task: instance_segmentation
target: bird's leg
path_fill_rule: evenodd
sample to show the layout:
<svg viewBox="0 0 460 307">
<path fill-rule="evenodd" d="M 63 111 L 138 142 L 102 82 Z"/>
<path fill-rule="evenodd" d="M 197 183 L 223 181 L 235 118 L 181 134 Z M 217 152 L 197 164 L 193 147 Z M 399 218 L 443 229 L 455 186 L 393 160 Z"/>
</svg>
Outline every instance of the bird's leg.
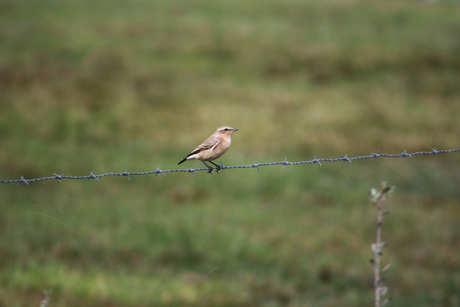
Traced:
<svg viewBox="0 0 460 307">
<path fill-rule="evenodd" d="M 222 168 L 220 166 L 216 164 L 211 161 L 208 162 L 212 163 L 215 167 L 216 165 L 216 173 L 218 173 L 218 171 Z"/>
<path fill-rule="evenodd" d="M 202 161 L 206 166 L 207 168 L 208 166 L 209 171 L 208 169 L 208 174 L 209 172 L 212 176 L 212 172 L 213 168 L 209 166 L 209 165 L 204 162 L 206 161 Z"/>
</svg>

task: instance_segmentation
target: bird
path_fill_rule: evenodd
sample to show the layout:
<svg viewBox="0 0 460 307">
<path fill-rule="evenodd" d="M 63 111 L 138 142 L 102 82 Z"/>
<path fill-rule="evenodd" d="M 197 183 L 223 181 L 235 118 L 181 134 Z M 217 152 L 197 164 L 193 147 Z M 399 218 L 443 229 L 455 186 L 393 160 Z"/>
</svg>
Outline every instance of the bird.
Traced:
<svg viewBox="0 0 460 307">
<path fill-rule="evenodd" d="M 206 166 L 209 170 L 208 173 L 212 174 L 213 167 L 211 167 L 204 161 L 208 161 L 213 164 L 216 168 L 217 174 L 221 167 L 211 161 L 219 158 L 227 151 L 231 144 L 231 137 L 232 133 L 240 129 L 235 129 L 229 126 L 221 126 L 209 137 L 204 141 L 195 149 L 183 159 L 178 163 L 178 165 L 188 160 L 196 159 L 202 161 Z"/>
</svg>

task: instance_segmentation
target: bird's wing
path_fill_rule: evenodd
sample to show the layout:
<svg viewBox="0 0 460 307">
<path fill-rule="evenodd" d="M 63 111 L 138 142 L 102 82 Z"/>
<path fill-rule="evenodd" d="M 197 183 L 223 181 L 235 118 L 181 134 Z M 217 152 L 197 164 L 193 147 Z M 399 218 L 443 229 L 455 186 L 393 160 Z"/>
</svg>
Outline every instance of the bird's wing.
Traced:
<svg viewBox="0 0 460 307">
<path fill-rule="evenodd" d="M 221 136 L 217 136 L 212 135 L 201 144 L 194 150 L 187 156 L 189 156 L 195 154 L 196 154 L 205 150 L 211 149 L 212 150 L 221 142 L 222 138 Z"/>
</svg>

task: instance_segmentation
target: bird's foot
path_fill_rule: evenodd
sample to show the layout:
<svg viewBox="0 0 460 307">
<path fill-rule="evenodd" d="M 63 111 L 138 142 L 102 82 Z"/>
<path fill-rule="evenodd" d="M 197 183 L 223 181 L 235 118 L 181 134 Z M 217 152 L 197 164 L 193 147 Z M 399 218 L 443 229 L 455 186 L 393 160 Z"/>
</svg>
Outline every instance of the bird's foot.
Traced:
<svg viewBox="0 0 460 307">
<path fill-rule="evenodd" d="M 215 169 L 211 167 L 208 168 L 208 172 L 206 172 L 212 175 L 212 172 L 214 169 L 217 174 L 218 174 L 218 173 L 221 168 L 220 166 L 216 165 L 216 168 Z"/>
<path fill-rule="evenodd" d="M 218 171 L 222 168 L 220 166 L 216 164 L 211 161 L 208 162 L 212 163 L 216 168 L 215 168 L 217 175 L 218 173 Z M 211 169 L 213 169 L 212 167 Z"/>
</svg>

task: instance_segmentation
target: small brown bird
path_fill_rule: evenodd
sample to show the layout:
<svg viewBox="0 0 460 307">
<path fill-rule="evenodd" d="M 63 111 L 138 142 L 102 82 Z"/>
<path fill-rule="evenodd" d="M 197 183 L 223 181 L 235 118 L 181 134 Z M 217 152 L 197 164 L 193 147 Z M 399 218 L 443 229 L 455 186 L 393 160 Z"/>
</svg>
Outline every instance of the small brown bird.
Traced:
<svg viewBox="0 0 460 307">
<path fill-rule="evenodd" d="M 216 131 L 194 150 L 188 155 L 178 163 L 178 165 L 182 163 L 187 160 L 197 159 L 203 162 L 209 170 L 208 173 L 212 173 L 213 168 L 204 162 L 209 160 L 216 168 L 217 173 L 221 168 L 220 166 L 211 161 L 217 159 L 220 157 L 227 151 L 231 144 L 231 137 L 232 133 L 240 129 L 235 129 L 229 126 L 222 126 L 216 130 Z"/>
</svg>

